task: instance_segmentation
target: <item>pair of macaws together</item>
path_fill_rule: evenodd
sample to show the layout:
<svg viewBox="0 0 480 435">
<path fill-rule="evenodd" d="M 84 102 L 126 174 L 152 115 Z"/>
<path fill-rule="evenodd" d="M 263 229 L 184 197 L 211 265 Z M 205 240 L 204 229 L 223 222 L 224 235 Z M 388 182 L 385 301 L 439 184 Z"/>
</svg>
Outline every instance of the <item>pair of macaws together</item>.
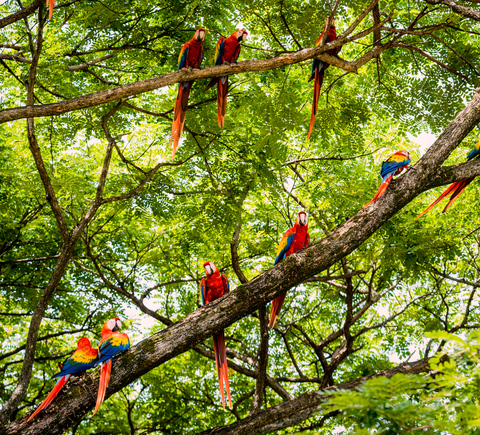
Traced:
<svg viewBox="0 0 480 435">
<path fill-rule="evenodd" d="M 172 159 L 173 161 L 183 129 L 184 125 L 190 90 L 193 84 L 193 81 L 180 82 L 174 109 L 174 114 L 172 126 L 171 138 L 170 142 L 173 143 Z M 238 59 L 241 49 L 240 43 L 246 40 L 248 33 L 244 30 L 237 30 L 227 38 L 221 36 L 216 44 L 215 61 L 215 65 L 235 63 Z M 203 44 L 205 37 L 206 29 L 199 28 L 192 39 L 184 44 L 180 52 L 179 58 L 178 69 L 187 68 L 200 68 L 203 58 Z M 219 127 L 223 129 L 226 110 L 228 87 L 228 76 L 224 76 L 217 78 L 212 78 L 205 90 L 207 90 L 217 84 L 217 114 Z"/>
<path fill-rule="evenodd" d="M 101 339 L 97 349 L 91 347 L 91 342 L 86 336 L 79 339 L 76 350 L 63 364 L 59 364 L 60 372 L 52 376 L 59 379 L 53 389 L 42 403 L 28 419 L 27 421 L 31 420 L 39 413 L 47 408 L 71 376 L 84 372 L 89 369 L 93 368 L 100 364 L 101 366 L 100 378 L 95 410 L 93 416 L 97 412 L 104 400 L 106 389 L 108 386 L 111 374 L 112 362 L 113 357 L 128 349 L 131 345 L 127 334 L 119 332 L 121 325 L 120 319 L 116 318 L 107 321 L 103 326 L 101 334 Z"/>
<path fill-rule="evenodd" d="M 404 169 L 407 169 L 411 161 L 409 153 L 406 151 L 398 151 L 388 159 L 382 163 L 381 171 L 382 183 L 374 198 L 367 204 L 363 207 L 365 208 L 371 204 L 376 202 L 384 193 L 395 175 L 399 175 Z M 415 220 L 419 218 L 438 204 L 441 200 L 447 196 L 450 196 L 449 201 L 443 210 L 443 214 L 449 209 L 454 202 L 471 182 L 473 181 L 475 177 L 458 181 L 453 183 L 426 209 L 415 218 Z M 480 156 L 480 140 L 467 156 L 467 161 L 469 161 Z"/>
<path fill-rule="evenodd" d="M 174 113 L 170 143 L 173 143 L 172 159 L 173 161 L 183 129 L 188 102 L 189 93 L 194 81 L 180 82 L 174 109 Z M 215 57 L 215 65 L 227 64 L 236 62 L 239 56 L 241 48 L 240 43 L 246 40 L 248 33 L 244 30 L 236 30 L 229 38 L 220 37 L 217 43 Z M 203 49 L 202 45 L 205 37 L 205 29 L 199 28 L 192 39 L 183 45 L 179 58 L 178 69 L 186 68 L 199 68 L 203 59 Z M 318 106 L 318 101 L 321 87 L 323 82 L 325 70 L 329 67 L 328 63 L 315 59 L 312 63 L 312 71 L 309 81 L 314 80 L 314 90 L 311 116 L 307 139 L 309 139 L 313 128 Z M 219 127 L 223 129 L 227 101 L 228 87 L 228 76 L 217 78 L 212 78 L 205 90 L 217 84 L 217 114 Z M 331 18 L 332 23 L 328 30 L 325 43 L 331 42 L 337 39 L 336 30 L 333 17 L 328 17 L 323 31 L 317 41 L 316 46 L 320 45 Z M 329 54 L 337 56 L 340 51 L 341 47 L 329 50 Z"/>
<path fill-rule="evenodd" d="M 300 250 L 309 246 L 310 238 L 308 231 L 308 218 L 305 210 L 298 213 L 296 222 L 293 227 L 287 230 L 280 242 L 274 264 L 276 265 L 286 257 Z M 206 277 L 202 279 L 200 285 L 203 306 L 215 300 L 228 293 L 230 289 L 228 280 L 225 274 L 221 274 L 213 262 L 209 261 L 204 264 Z M 226 390 L 230 408 L 232 408 L 227 361 L 224 331 L 222 330 L 213 336 L 213 340 L 217 374 L 219 382 L 219 388 L 223 406 L 225 409 L 224 384 Z M 280 295 L 273 300 L 270 315 L 269 328 L 273 328 L 285 300 L 286 292 Z"/>
</svg>

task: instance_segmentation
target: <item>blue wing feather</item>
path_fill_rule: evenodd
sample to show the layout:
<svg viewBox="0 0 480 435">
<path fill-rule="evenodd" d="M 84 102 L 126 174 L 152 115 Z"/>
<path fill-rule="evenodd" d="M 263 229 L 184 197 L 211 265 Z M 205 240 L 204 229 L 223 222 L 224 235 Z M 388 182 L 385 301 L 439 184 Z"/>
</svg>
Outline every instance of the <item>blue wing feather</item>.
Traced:
<svg viewBox="0 0 480 435">
<path fill-rule="evenodd" d="M 390 161 L 388 160 L 382 163 L 381 173 L 380 175 L 383 179 L 385 182 L 385 179 L 389 177 L 391 174 L 395 173 L 396 170 L 405 166 L 409 164 L 411 160 L 406 158 L 401 161 Z"/>
<path fill-rule="evenodd" d="M 278 254 L 275 260 L 274 265 L 278 264 L 281 261 L 285 258 L 286 253 L 290 247 L 292 243 L 295 236 L 295 233 L 291 233 L 286 240 L 285 246 L 284 246 Z M 280 243 L 281 245 L 283 240 L 283 238 Z"/>
<path fill-rule="evenodd" d="M 224 52 L 224 38 L 217 46 L 216 58 L 215 65 L 221 65 L 222 63 L 222 59 Z"/>
<path fill-rule="evenodd" d="M 188 54 L 188 44 L 186 48 L 183 49 L 183 47 L 179 57 L 179 61 L 178 68 L 179 70 L 186 67 L 187 58 Z M 185 45 L 183 46 L 185 47 Z"/>
<path fill-rule="evenodd" d="M 201 291 L 202 305 L 205 305 L 205 281 L 203 278 L 201 281 Z"/>
<path fill-rule="evenodd" d="M 97 357 L 94 357 L 90 355 L 73 355 L 67 359 L 66 359 L 61 367 L 61 371 L 53 376 L 53 378 L 68 375 L 80 373 L 94 367 L 97 361 Z M 77 357 L 80 360 L 76 360 Z"/>
<path fill-rule="evenodd" d="M 474 158 L 479 156 L 480 154 L 480 142 L 478 142 L 475 146 L 473 150 L 468 154 L 467 159 L 468 160 L 470 160 Z"/>
<path fill-rule="evenodd" d="M 120 340 L 116 337 L 112 336 L 99 345 L 99 349 L 100 357 L 98 361 L 95 365 L 97 365 L 101 362 L 105 361 L 122 352 L 126 350 L 130 347 L 130 343 L 129 339 L 125 340 L 121 339 Z M 114 340 L 119 343 L 114 345 Z"/>
</svg>

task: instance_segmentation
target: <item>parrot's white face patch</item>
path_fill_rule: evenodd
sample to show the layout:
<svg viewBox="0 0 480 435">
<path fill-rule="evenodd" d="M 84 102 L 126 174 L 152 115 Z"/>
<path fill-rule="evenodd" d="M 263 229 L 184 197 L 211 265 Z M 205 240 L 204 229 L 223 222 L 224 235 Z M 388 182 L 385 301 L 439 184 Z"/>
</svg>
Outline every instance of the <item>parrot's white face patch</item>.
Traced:
<svg viewBox="0 0 480 435">
<path fill-rule="evenodd" d="M 116 319 L 110 319 L 107 323 L 107 325 L 108 329 L 113 330 L 115 326 L 116 322 Z"/>
<path fill-rule="evenodd" d="M 300 213 L 298 216 L 298 220 L 300 225 L 306 225 L 306 224 L 308 220 L 307 215 L 304 213 Z"/>
</svg>

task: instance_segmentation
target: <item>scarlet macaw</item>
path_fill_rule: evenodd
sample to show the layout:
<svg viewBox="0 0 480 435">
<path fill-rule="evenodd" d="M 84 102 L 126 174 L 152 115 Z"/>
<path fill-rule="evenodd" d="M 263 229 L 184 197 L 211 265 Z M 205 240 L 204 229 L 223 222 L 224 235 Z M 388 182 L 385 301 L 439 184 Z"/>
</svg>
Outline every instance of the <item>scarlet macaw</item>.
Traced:
<svg viewBox="0 0 480 435">
<path fill-rule="evenodd" d="M 455 182 L 448 187 L 429 207 L 416 217 L 415 220 L 419 218 L 426 213 L 440 202 L 445 196 L 451 195 L 449 201 L 445 207 L 442 212 L 445 213 L 468 185 L 473 181 L 475 177 Z M 480 154 L 480 140 L 468 155 L 467 157 L 467 161 L 477 158 Z"/>
<path fill-rule="evenodd" d="M 60 372 L 52 376 L 55 378 L 60 377 L 53 389 L 42 403 L 29 418 L 27 422 L 34 418 L 38 413 L 47 408 L 68 380 L 72 374 L 77 374 L 93 368 L 98 359 L 98 350 L 91 347 L 91 343 L 89 339 L 85 337 L 78 339 L 77 348 L 73 354 L 65 360 L 63 364 L 59 363 Z"/>
<path fill-rule="evenodd" d="M 180 82 L 174 109 L 174 115 L 170 142 L 173 142 L 172 160 L 173 160 L 176 152 L 181 135 L 183 130 L 188 102 L 189 93 L 194 81 Z M 203 49 L 202 45 L 205 37 L 205 31 L 202 27 L 196 30 L 194 37 L 183 45 L 179 57 L 178 69 L 186 68 L 199 68 L 203 59 Z"/>
<path fill-rule="evenodd" d="M 228 64 L 236 62 L 239 56 L 241 49 L 240 43 L 246 40 L 248 33 L 244 30 L 238 30 L 231 34 L 228 38 L 220 37 L 217 43 L 215 57 L 216 58 L 215 65 Z M 220 128 L 224 128 L 224 120 L 226 109 L 228 89 L 228 76 L 217 78 L 212 78 L 205 90 L 207 90 L 217 83 L 217 108 L 218 124 Z"/>
<path fill-rule="evenodd" d="M 307 140 L 309 139 L 314 126 L 315 118 L 317 112 L 319 95 L 321 87 L 323 82 L 325 70 L 330 66 L 328 63 L 321 61 L 317 59 L 313 59 L 312 68 L 312 72 L 309 81 L 314 80 L 314 86 L 312 110 Z M 329 17 L 328 17 L 325 24 L 324 29 L 314 46 L 318 46 L 322 40 L 324 34 L 330 19 L 332 18 L 332 25 L 329 30 L 327 36 L 325 43 L 331 42 L 337 39 L 334 17 Z M 337 55 L 341 49 L 342 46 L 327 51 L 332 55 Z"/>
<path fill-rule="evenodd" d="M 203 264 L 206 273 L 206 277 L 202 279 L 200 285 L 203 306 L 229 292 L 229 283 L 226 275 L 220 273 L 213 262 L 209 261 Z M 225 409 L 224 384 L 226 389 L 230 408 L 232 408 L 229 381 L 224 331 L 222 330 L 213 336 L 214 351 L 218 378 L 219 382 L 219 388 L 223 406 Z"/>
<path fill-rule="evenodd" d="M 395 153 L 390 157 L 382 163 L 381 172 L 380 177 L 382 177 L 383 181 L 375 196 L 373 198 L 369 203 L 362 207 L 365 208 L 372 203 L 376 202 L 384 193 L 392 180 L 394 175 L 399 175 L 403 170 L 407 168 L 411 161 L 410 158 L 409 152 L 401 150 Z"/>
<path fill-rule="evenodd" d="M 112 358 L 118 354 L 126 350 L 130 347 L 130 342 L 127 334 L 118 332 L 122 326 L 119 318 L 107 320 L 103 326 L 101 336 L 101 340 L 99 343 L 99 358 L 95 365 L 101 364 L 101 372 L 100 376 L 99 387 L 94 415 L 104 401 L 106 389 L 108 386 L 111 374 Z"/>
<path fill-rule="evenodd" d="M 296 222 L 293 227 L 287 230 L 280 242 L 277 252 L 277 254 L 274 265 L 276 265 L 286 257 L 300 250 L 309 246 L 310 238 L 308 231 L 308 218 L 305 210 L 298 213 Z M 276 297 L 272 302 L 269 325 L 269 328 L 273 328 L 283 305 L 286 295 L 286 291 L 284 293 Z"/>
</svg>

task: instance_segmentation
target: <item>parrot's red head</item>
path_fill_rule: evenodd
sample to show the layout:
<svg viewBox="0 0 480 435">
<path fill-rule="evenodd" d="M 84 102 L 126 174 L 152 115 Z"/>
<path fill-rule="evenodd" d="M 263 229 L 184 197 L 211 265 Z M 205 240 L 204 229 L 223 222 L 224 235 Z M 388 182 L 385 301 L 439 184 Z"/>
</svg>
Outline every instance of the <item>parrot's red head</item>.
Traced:
<svg viewBox="0 0 480 435">
<path fill-rule="evenodd" d="M 206 30 L 202 28 L 198 28 L 195 33 L 194 38 L 199 41 L 203 41 L 205 37 Z"/>
<path fill-rule="evenodd" d="M 109 319 L 104 325 L 102 331 L 102 336 L 104 330 L 107 332 L 115 332 L 121 329 L 121 323 L 119 318 L 114 318 L 116 319 Z"/>
<path fill-rule="evenodd" d="M 207 275 L 208 276 L 212 275 L 218 271 L 218 270 L 214 264 L 213 262 L 209 261 L 207 262 L 205 262 L 203 266 Z"/>
<path fill-rule="evenodd" d="M 86 337 L 83 337 L 78 340 L 77 347 L 78 349 L 83 348 L 91 348 L 91 344 L 90 340 Z"/>
<path fill-rule="evenodd" d="M 238 42 L 243 42 L 247 39 L 248 33 L 247 31 L 243 30 L 237 30 L 235 34 Z"/>
<path fill-rule="evenodd" d="M 300 213 L 299 211 L 297 218 L 297 222 L 296 220 L 297 225 L 304 226 L 308 224 L 308 219 L 307 214 L 305 211 L 301 211 Z"/>
</svg>

